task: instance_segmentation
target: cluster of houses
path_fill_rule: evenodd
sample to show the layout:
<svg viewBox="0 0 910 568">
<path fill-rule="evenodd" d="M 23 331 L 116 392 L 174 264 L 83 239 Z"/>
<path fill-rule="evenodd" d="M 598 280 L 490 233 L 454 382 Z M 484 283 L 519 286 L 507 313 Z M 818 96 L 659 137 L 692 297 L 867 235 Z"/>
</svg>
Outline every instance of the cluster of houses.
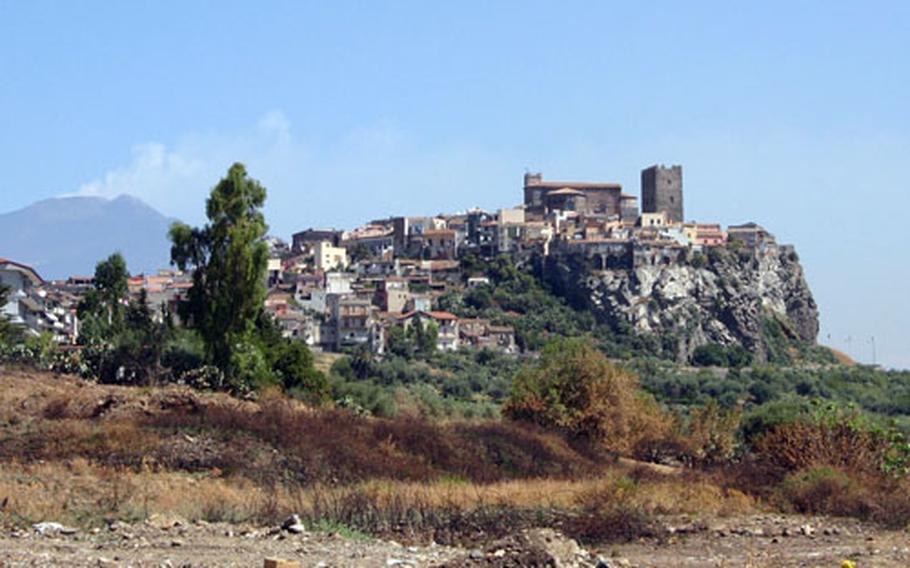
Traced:
<svg viewBox="0 0 910 568">
<path fill-rule="evenodd" d="M 0 306 L 0 315 L 35 336 L 45 332 L 51 334 L 55 340 L 62 344 L 73 344 L 77 338 L 79 330 L 76 310 L 79 294 L 63 286 L 57 286 L 43 280 L 35 270 L 29 266 L 8 259 L 0 258 L 0 283 L 8 288 L 7 302 Z"/>
<path fill-rule="evenodd" d="M 754 251 L 777 246 L 773 236 L 755 223 L 722 228 L 719 224 L 684 221 L 681 166 L 654 166 L 642 171 L 641 208 L 637 197 L 624 193 L 620 184 L 548 181 L 540 174 L 524 174 L 524 204 L 492 212 L 479 209 L 427 217 L 397 217 L 375 220 L 353 230 L 309 229 L 294 234 L 289 244 L 274 238 L 269 238 L 268 293 L 265 306 L 280 324 L 284 334 L 317 349 L 336 351 L 363 346 L 383 354 L 391 328 L 435 325 L 438 350 L 491 349 L 511 354 L 517 350 L 513 327 L 484 319 L 464 318 L 436 309 L 439 297 L 453 290 L 490 285 L 486 275 L 464 271 L 461 261 L 467 255 L 484 258 L 505 254 L 513 257 L 581 253 L 605 270 L 676 262 L 689 251 L 722 246 L 735 242 Z M 62 282 L 44 282 L 32 268 L 0 259 L 0 279 L 14 290 L 3 312 L 35 333 L 50 331 L 60 342 L 73 342 L 79 334 L 75 308 L 82 293 L 91 286 L 91 278 L 74 277 Z M 128 290 L 137 297 L 144 290 L 149 305 L 172 315 L 192 284 L 191 275 L 169 269 L 152 276 L 131 277 Z"/>
</svg>

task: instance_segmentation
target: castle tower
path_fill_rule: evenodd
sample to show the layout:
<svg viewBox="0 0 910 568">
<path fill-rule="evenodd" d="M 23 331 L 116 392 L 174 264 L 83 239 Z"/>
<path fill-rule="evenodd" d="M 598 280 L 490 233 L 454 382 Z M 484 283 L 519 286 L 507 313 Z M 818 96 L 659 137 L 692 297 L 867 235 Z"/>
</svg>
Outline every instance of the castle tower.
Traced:
<svg viewBox="0 0 910 568">
<path fill-rule="evenodd" d="M 642 213 L 653 213 L 666 212 L 669 222 L 684 222 L 682 175 L 682 168 L 679 164 L 669 167 L 655 165 L 641 171 Z"/>
</svg>

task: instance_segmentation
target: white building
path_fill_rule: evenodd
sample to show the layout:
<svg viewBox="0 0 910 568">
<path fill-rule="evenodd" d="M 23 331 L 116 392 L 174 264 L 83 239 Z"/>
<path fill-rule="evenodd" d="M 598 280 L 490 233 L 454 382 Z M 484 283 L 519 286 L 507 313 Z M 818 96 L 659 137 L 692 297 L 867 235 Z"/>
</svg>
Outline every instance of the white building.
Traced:
<svg viewBox="0 0 910 568">
<path fill-rule="evenodd" d="M 55 289 L 44 282 L 34 269 L 26 265 L 5 259 L 0 259 L 0 283 L 10 288 L 6 304 L 0 306 L 0 314 L 14 324 L 23 328 L 30 334 L 36 336 L 45 332 L 50 333 L 56 342 L 71 343 L 78 339 L 79 323 L 72 300 L 72 296 Z"/>
<path fill-rule="evenodd" d="M 43 281 L 34 269 L 26 265 L 5 259 L 0 259 L 0 283 L 10 288 L 6 304 L 0 307 L 0 312 L 14 324 L 28 326 L 29 315 L 33 310 L 28 307 L 28 299 L 36 288 L 42 285 Z"/>
<path fill-rule="evenodd" d="M 348 267 L 348 263 L 347 251 L 346 248 L 333 246 L 331 242 L 327 241 L 320 241 L 314 248 L 314 263 L 317 269 L 326 271 L 331 270 L 342 270 Z"/>
</svg>

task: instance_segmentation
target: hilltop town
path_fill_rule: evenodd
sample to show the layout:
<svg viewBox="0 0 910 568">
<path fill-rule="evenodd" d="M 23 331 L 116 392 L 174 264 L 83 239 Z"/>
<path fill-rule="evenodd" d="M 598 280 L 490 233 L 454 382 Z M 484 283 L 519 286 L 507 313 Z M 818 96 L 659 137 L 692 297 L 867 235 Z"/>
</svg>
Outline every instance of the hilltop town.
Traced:
<svg viewBox="0 0 910 568">
<path fill-rule="evenodd" d="M 524 174 L 522 205 L 491 211 L 473 209 L 462 213 L 379 219 L 350 230 L 310 228 L 293 234 L 289 243 L 269 237 L 268 290 L 265 306 L 280 325 L 284 334 L 317 350 L 342 351 L 362 346 L 382 355 L 392 328 L 434 325 L 438 351 L 483 348 L 514 354 L 523 348 L 510 322 L 463 316 L 439 308 L 439 298 L 453 290 L 470 290 L 491 285 L 489 275 L 473 270 L 477 260 L 506 256 L 515 264 L 583 257 L 591 273 L 622 272 L 696 264 L 713 250 L 734 249 L 754 259 L 795 255 L 790 245 L 778 245 L 773 235 L 754 222 L 724 228 L 719 224 L 685 220 L 682 166 L 654 166 L 641 171 L 641 198 L 625 193 L 619 183 L 548 181 L 539 173 Z M 0 260 L 0 280 L 14 289 L 3 312 L 35 334 L 49 332 L 59 344 L 76 344 L 79 334 L 76 305 L 93 284 L 91 276 L 74 276 L 62 281 L 44 281 L 34 269 L 13 260 Z M 167 268 L 153 275 L 137 274 L 129 279 L 129 294 L 135 299 L 142 295 L 159 316 L 173 314 L 193 284 L 191 274 Z M 743 338 L 728 334 L 698 340 L 730 343 Z M 642 321 L 637 330 L 652 333 L 661 331 Z M 803 336 L 813 342 L 817 323 Z M 611 314 L 610 318 L 631 319 L 630 314 Z"/>
</svg>

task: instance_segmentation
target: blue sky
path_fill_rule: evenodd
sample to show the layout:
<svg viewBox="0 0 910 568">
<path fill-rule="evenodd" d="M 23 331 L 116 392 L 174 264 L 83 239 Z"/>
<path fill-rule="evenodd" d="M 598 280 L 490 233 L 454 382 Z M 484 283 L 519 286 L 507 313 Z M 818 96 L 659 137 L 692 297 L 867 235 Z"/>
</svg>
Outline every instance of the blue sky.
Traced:
<svg viewBox="0 0 910 568">
<path fill-rule="evenodd" d="M 798 248 L 822 313 L 822 341 L 849 350 L 857 359 L 871 361 L 871 337 L 875 335 L 880 363 L 910 368 L 910 309 L 906 211 L 910 210 L 910 3 L 904 2 L 286 2 L 0 2 L 0 155 L 4 156 L 0 211 L 14 210 L 42 198 L 65 194 L 136 195 L 169 215 L 199 222 L 206 193 L 232 161 L 242 161 L 270 190 L 267 214 L 274 233 L 284 236 L 311 225 L 349 226 L 392 213 L 430 213 L 517 204 L 524 169 L 541 170 L 547 178 L 618 181 L 637 194 L 639 169 L 654 163 L 683 164 L 687 218 L 728 223 L 756 220 Z"/>
</svg>

